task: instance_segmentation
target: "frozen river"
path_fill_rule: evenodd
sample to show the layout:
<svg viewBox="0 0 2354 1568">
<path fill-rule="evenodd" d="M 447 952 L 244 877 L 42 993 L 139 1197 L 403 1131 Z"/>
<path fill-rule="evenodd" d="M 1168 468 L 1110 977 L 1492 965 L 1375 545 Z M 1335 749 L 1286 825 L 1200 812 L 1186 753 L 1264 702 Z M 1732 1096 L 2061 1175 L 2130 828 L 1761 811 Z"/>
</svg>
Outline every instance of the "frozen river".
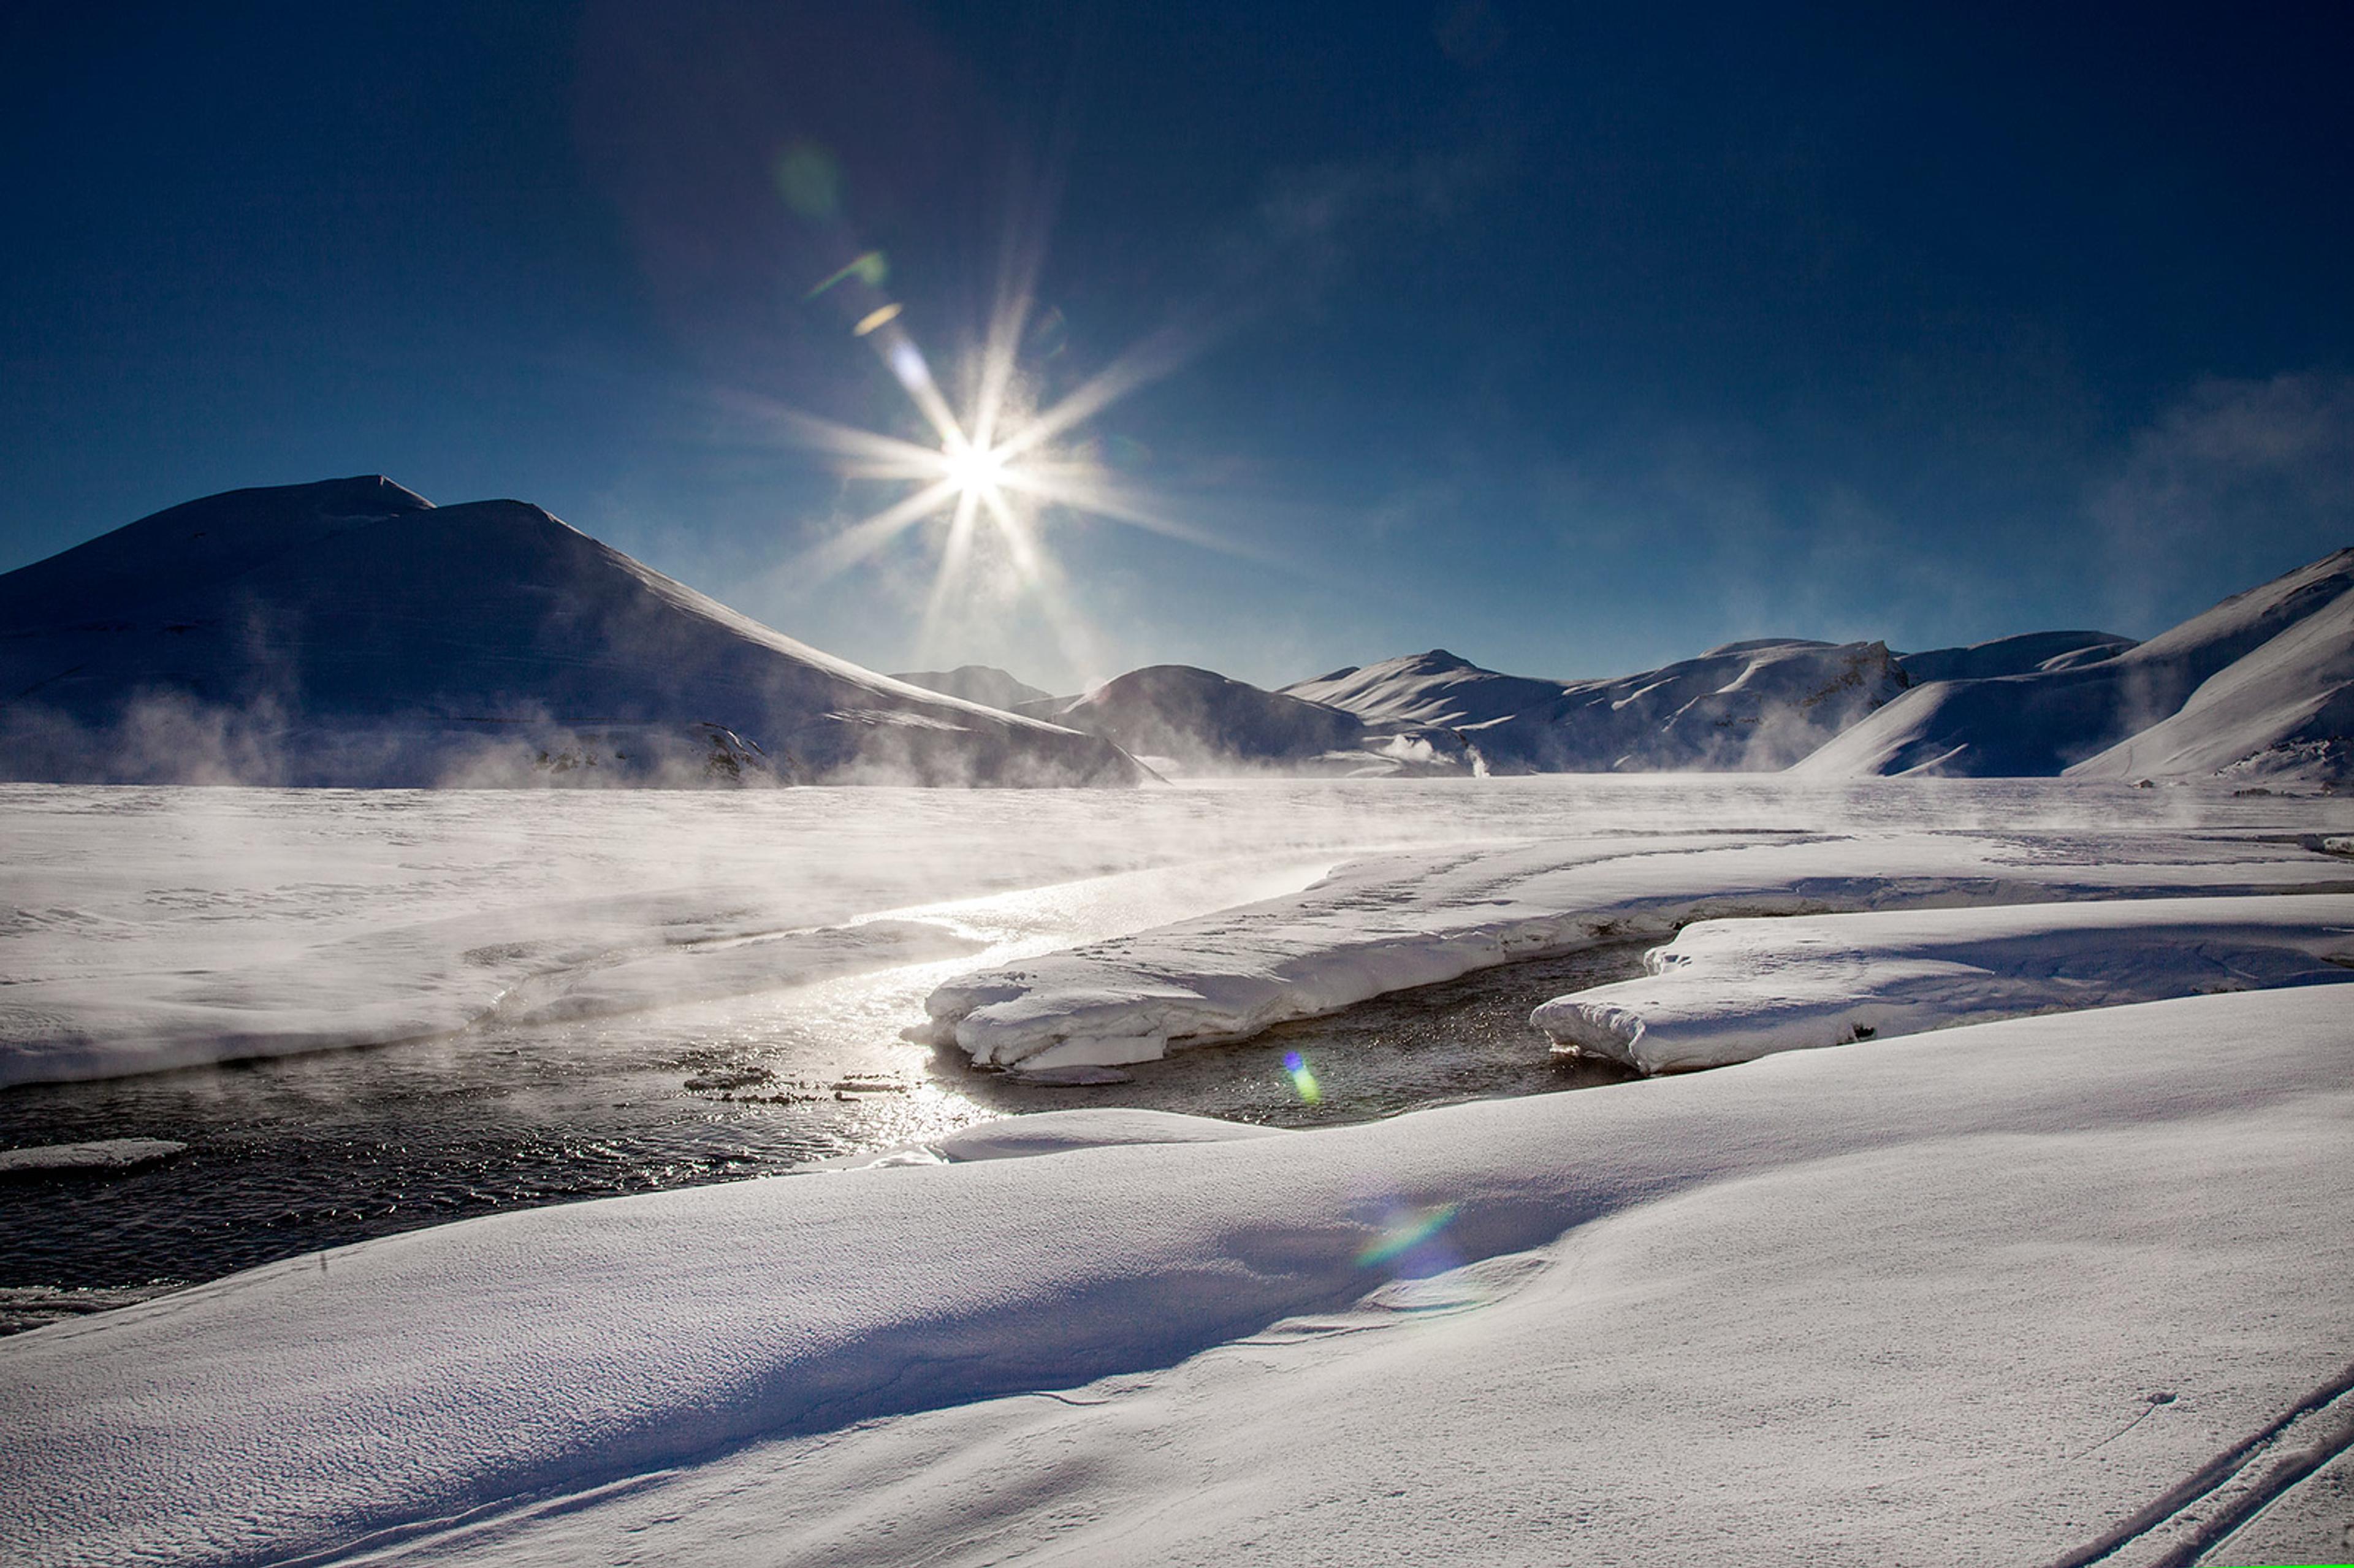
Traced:
<svg viewBox="0 0 2354 1568">
<path fill-rule="evenodd" d="M 490 1210 L 782 1172 L 815 1160 L 925 1140 L 988 1117 L 1077 1105 L 1137 1105 L 1283 1125 L 1366 1119 L 1445 1100 L 1579 1086 L 1614 1075 L 1555 1065 L 1525 1015 L 1538 1001 L 1634 972 L 1641 947 L 1620 945 L 1459 980 L 1129 1071 L 1125 1083 L 1055 1086 L 980 1073 L 898 1038 L 933 987 L 953 975 L 1299 888 L 1350 855 L 1400 845 L 1646 832 L 1819 831 L 1829 826 L 2211 827 L 2303 836 L 2354 827 L 2349 801 L 2014 782 L 1801 787 L 1769 779 L 1555 779 L 1295 783 L 1100 792 L 382 793 L 16 787 L 0 788 L 0 1045 L 13 1086 L 0 1090 L 0 1150 L 137 1137 L 185 1144 L 174 1157 L 123 1171 L 22 1173 L 0 1183 L 0 1320 L 16 1328 L 179 1282 Z M 77 1082 L 29 1082 L 62 1063 L 78 1074 L 184 1061 L 175 1070 Z M 1314 1067 L 1320 1095 L 1309 1104 L 1283 1065 L 1295 1053 Z"/>
</svg>

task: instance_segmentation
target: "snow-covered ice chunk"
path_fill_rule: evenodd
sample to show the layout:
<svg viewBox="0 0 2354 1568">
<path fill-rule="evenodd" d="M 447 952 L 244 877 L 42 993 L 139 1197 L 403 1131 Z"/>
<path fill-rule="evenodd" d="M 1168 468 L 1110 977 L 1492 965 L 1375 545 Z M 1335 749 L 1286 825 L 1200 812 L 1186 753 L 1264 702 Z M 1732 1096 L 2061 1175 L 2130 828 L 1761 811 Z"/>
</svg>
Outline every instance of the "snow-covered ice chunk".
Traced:
<svg viewBox="0 0 2354 1568">
<path fill-rule="evenodd" d="M 1712 1067 L 1776 1053 L 2042 1012 L 2106 1007 L 2200 993 L 2354 981 L 2354 895 L 2146 900 L 1697 922 L 1647 957 L 1647 977 L 1597 987 L 1543 1003 L 1530 1020 L 1561 1048 L 1618 1061 L 1649 1074 Z"/>
<path fill-rule="evenodd" d="M 1280 1022 L 1331 1012 L 1379 994 L 1448 980 L 1479 969 L 1565 952 L 1599 940 L 1667 935 L 1688 921 L 1718 916 L 2031 903 L 2085 898 L 2354 889 L 2344 864 L 2292 845 L 2159 835 L 2098 839 L 2049 834 L 1984 836 L 1922 832 L 1819 836 L 1667 835 L 1416 852 L 1356 861 L 1301 893 L 957 979 L 936 989 L 908 1038 L 964 1050 L 977 1064 L 1030 1068 L 1153 1060 L 1173 1047 L 1245 1040 Z"/>
<path fill-rule="evenodd" d="M 124 1170 L 174 1157 L 186 1150 L 186 1144 L 175 1140 L 142 1138 L 126 1138 L 0 1150 L 0 1177 L 55 1171 Z"/>
</svg>

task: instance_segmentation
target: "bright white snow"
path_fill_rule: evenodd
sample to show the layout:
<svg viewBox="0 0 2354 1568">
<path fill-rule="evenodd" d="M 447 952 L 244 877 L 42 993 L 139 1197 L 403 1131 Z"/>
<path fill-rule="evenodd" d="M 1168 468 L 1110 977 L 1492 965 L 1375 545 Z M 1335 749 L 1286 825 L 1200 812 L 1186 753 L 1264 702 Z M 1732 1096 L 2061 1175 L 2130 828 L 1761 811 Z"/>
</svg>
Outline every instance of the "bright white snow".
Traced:
<svg viewBox="0 0 2354 1568">
<path fill-rule="evenodd" d="M 1462 1106 L 1280 1136 L 1180 1118 L 1081 1112 L 951 1132 L 922 1161 L 508 1213 L 310 1256 L 0 1341 L 0 1560 L 34 1565 L 356 1560 L 504 1563 L 2062 1563 L 2128 1532 L 2119 1562 L 2212 1559 L 2237 1539 L 2291 1555 L 2340 1522 L 2281 1456 L 2338 1440 L 2354 1344 L 2354 1023 L 2337 987 L 2303 985 L 1953 1027 L 1606 1088 Z M 2211 928 L 2323 928 L 2354 867 L 2299 844 L 2354 836 L 2354 802 L 2074 785 L 1532 779 L 1333 784 L 1018 797 L 814 790 L 763 797 L 400 796 L 68 789 L 0 791 L 9 1037 L 38 1049 L 38 1009 L 121 1008 L 90 1045 L 103 1071 L 138 1065 L 202 971 L 271 1028 L 429 989 L 451 1016 L 535 977 L 652 974 L 646 993 L 748 979 L 724 953 L 864 925 L 970 938 L 1015 1007 L 979 1027 L 1049 1042 L 1167 1011 L 1164 991 L 1214 1024 L 1291 994 L 1331 1000 L 1544 948 L 1744 913 L 2042 919 L 2082 900 L 2138 899 L 2158 923 L 2207 903 Z M 2244 1529 L 2215 1499 L 2273 1499 Z"/>
<path fill-rule="evenodd" d="M 1779 1056 L 1712 1075 L 1449 1108 L 1324 1132 L 777 1180 L 501 1215 L 301 1260 L 0 1344 L 0 1414 L 12 1436 L 0 1551 L 26 1564 L 260 1562 L 369 1540 L 405 1560 L 893 1562 L 2047 1562 L 2096 1538 L 2342 1371 L 2353 1335 L 2349 1032 L 2339 999 L 2311 989 L 2171 1001 Z M 1407 1290 L 1383 1282 L 1453 1263 L 1482 1266 Z"/>
<path fill-rule="evenodd" d="M 1717 1066 L 1769 1054 L 2041 1012 L 2106 1007 L 2192 994 L 2354 980 L 2354 895 L 2146 900 L 1702 922 L 1684 927 L 1671 943 L 1647 955 L 1648 976 L 1555 999 L 1536 1009 L 1531 1020 L 1558 1044 L 1656 1074 Z"/>
</svg>

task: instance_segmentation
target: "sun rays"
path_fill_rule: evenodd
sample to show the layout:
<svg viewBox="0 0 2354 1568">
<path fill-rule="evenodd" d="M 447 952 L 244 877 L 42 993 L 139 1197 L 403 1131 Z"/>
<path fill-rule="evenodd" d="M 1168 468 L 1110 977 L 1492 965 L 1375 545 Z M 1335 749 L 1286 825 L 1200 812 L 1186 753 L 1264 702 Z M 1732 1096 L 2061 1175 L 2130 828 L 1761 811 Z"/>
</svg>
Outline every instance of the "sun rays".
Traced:
<svg viewBox="0 0 2354 1568">
<path fill-rule="evenodd" d="M 917 641 L 920 651 L 932 651 L 949 623 L 979 604 L 1040 617 L 1076 670 L 1097 667 L 1092 636 L 1045 538 L 1055 514 L 1097 518 L 1237 556 L 1252 553 L 1175 515 L 1161 498 L 1105 467 L 1080 436 L 1085 426 L 1128 396 L 1175 371 L 1199 348 L 1204 334 L 1173 329 L 1146 339 L 1043 408 L 1036 405 L 1039 382 L 1023 365 L 1033 323 L 1039 253 L 1034 247 L 1009 247 L 995 307 L 952 402 L 913 335 L 900 301 L 863 311 L 851 333 L 870 346 L 906 397 L 929 440 L 852 426 L 790 409 L 771 410 L 791 440 L 824 453 L 849 482 L 899 487 L 899 493 L 875 512 L 839 526 L 802 558 L 809 581 L 822 582 L 861 565 L 918 529 L 938 555 Z M 857 271 L 855 261 L 812 293 Z"/>
</svg>

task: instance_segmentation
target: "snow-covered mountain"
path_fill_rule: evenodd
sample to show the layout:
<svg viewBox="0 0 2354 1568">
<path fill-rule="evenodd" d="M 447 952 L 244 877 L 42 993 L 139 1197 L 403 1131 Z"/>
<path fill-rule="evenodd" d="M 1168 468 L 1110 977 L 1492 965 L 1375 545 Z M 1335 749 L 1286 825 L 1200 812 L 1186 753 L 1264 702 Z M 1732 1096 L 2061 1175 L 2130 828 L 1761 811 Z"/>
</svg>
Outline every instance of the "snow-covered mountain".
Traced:
<svg viewBox="0 0 2354 1568">
<path fill-rule="evenodd" d="M 2163 633 L 2113 656 L 2016 674 L 1935 682 L 1904 694 L 1803 761 L 1801 773 L 1828 776 L 1925 773 L 1962 776 L 2031 776 L 2073 772 L 2100 777 L 2224 774 L 2331 779 L 2354 775 L 2354 550 L 2349 548 L 2233 597 Z"/>
<path fill-rule="evenodd" d="M 1367 728 L 1357 716 L 1331 706 L 1260 688 L 1204 670 L 1184 665 L 1158 665 L 1132 671 L 1078 696 L 1026 705 L 1023 713 L 1105 737 L 1149 762 L 1186 772 L 1381 770 L 1378 761 L 1357 752 Z"/>
<path fill-rule="evenodd" d="M 353 785 L 742 779 L 990 783 L 1135 782 L 1142 770 L 1102 739 L 916 688 L 798 643 L 518 501 L 438 507 L 384 478 L 230 492 L 165 510 L 0 579 L 0 768 L 17 779 L 214 780 Z"/>
<path fill-rule="evenodd" d="M 2135 645 L 2132 639 L 2100 631 L 2071 630 L 2026 633 L 1972 645 L 1893 655 L 1911 681 L 1917 685 L 1935 681 L 1996 677 L 2071 668 L 2122 653 Z"/>
<path fill-rule="evenodd" d="M 1882 642 L 1834 645 L 1797 640 L 1765 640 L 1725 645 L 1689 661 L 1628 676 L 1564 683 L 1500 674 L 1439 651 L 1343 671 L 1284 688 L 1285 694 L 1328 703 L 1363 718 L 1371 733 L 1466 767 L 1495 773 L 1778 769 L 1787 767 L 1905 688 L 1908 678 Z"/>
<path fill-rule="evenodd" d="M 1003 711 L 1012 711 L 1023 705 L 1049 700 L 1052 693 L 1026 684 L 1001 668 L 969 663 L 952 670 L 894 673 L 891 679 Z"/>
<path fill-rule="evenodd" d="M 1557 699 L 1565 689 L 1564 683 L 1504 674 L 1479 667 L 1443 649 L 1345 669 L 1281 688 L 1281 694 L 1326 705 L 1354 714 L 1369 725 L 1387 728 L 1426 726 L 1458 728 L 1491 723 Z"/>
<path fill-rule="evenodd" d="M 1634 675 L 1572 683 L 1553 702 L 1464 732 L 1491 771 L 1781 770 L 1904 690 L 1907 679 L 1882 642 L 1835 644 L 1768 639 L 1726 645 L 1688 661 Z"/>
</svg>

